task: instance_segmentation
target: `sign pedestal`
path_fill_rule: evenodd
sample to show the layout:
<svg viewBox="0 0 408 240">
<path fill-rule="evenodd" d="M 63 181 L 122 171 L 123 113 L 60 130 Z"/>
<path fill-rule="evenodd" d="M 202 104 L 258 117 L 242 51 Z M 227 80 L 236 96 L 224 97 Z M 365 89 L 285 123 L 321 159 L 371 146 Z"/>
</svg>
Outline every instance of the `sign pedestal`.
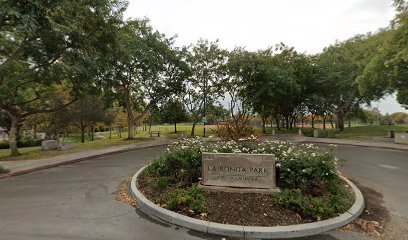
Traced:
<svg viewBox="0 0 408 240">
<path fill-rule="evenodd" d="M 201 183 L 202 187 L 208 190 L 213 191 L 238 192 L 269 193 L 277 193 L 281 191 L 276 184 L 276 170 L 275 166 L 276 162 L 276 157 L 272 154 L 255 154 L 233 153 L 204 153 L 202 155 L 202 178 Z"/>
</svg>

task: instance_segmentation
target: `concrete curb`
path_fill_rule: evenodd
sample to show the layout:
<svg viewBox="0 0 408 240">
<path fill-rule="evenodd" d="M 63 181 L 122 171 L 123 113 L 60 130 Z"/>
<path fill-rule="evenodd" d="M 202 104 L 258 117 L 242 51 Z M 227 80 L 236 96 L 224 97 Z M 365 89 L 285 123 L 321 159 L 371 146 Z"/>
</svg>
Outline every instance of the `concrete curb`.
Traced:
<svg viewBox="0 0 408 240">
<path fill-rule="evenodd" d="M 303 140 L 305 141 L 301 141 L 301 143 L 305 143 L 320 144 L 330 145 L 331 144 L 337 145 L 352 146 L 356 147 L 375 148 L 392 150 L 404 151 L 408 151 L 408 149 L 395 147 L 387 146 L 376 146 L 368 145 L 363 143 L 359 144 L 355 143 L 347 143 L 329 142 L 323 142 L 308 140 Z"/>
<path fill-rule="evenodd" d="M 344 177 L 343 178 L 350 186 L 355 193 L 356 201 L 348 211 L 337 217 L 312 223 L 287 226 L 265 227 L 260 227 L 222 224 L 208 221 L 200 220 L 182 215 L 160 207 L 156 205 L 145 197 L 137 188 L 137 179 L 146 167 L 146 166 L 140 169 L 131 179 L 130 192 L 133 197 L 135 197 L 138 202 L 138 208 L 145 213 L 156 217 L 172 224 L 201 232 L 226 236 L 243 238 L 248 239 L 266 239 L 289 238 L 302 237 L 320 234 L 327 231 L 343 226 L 351 222 L 361 214 L 365 206 L 363 196 L 359 189 L 350 181 Z"/>
<path fill-rule="evenodd" d="M 0 179 L 15 176 L 21 175 L 37 171 L 56 167 L 61 166 L 72 164 L 84 161 L 98 158 L 113 155 L 132 151 L 136 150 L 141 149 L 151 148 L 161 146 L 166 146 L 170 143 L 159 143 L 161 144 L 154 145 L 144 146 L 125 149 L 99 154 L 91 155 L 93 156 L 81 157 L 76 159 L 50 164 L 45 165 L 36 167 L 29 169 L 0 174 Z"/>
</svg>

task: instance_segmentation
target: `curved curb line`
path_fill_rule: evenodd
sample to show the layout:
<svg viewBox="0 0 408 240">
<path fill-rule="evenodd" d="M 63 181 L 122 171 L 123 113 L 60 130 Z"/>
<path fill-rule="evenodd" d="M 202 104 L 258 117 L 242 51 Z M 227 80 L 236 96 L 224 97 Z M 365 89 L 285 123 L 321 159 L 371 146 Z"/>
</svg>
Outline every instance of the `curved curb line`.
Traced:
<svg viewBox="0 0 408 240">
<path fill-rule="evenodd" d="M 167 222 L 172 224 L 201 232 L 226 236 L 244 238 L 248 239 L 255 238 L 267 239 L 288 238 L 302 237 L 320 234 L 327 231 L 343 226 L 351 222 L 361 214 L 365 206 L 363 196 L 359 189 L 350 181 L 346 178 L 342 177 L 353 190 L 356 198 L 355 202 L 349 210 L 337 217 L 321 221 L 310 223 L 287 226 L 265 227 L 259 227 L 223 224 L 208 221 L 200 220 L 182 215 L 160 207 L 149 200 L 137 189 L 136 181 L 138 177 L 147 166 L 144 166 L 132 177 L 130 189 L 131 194 L 138 202 L 137 208 L 149 215 L 152 215 Z"/>
<path fill-rule="evenodd" d="M 363 143 L 345 143 L 327 142 L 323 142 L 308 140 L 304 140 L 306 141 L 301 141 L 301 143 L 305 143 L 320 144 L 330 145 L 330 144 L 347 146 L 360 147 L 370 148 L 374 148 L 390 150 L 404 151 L 408 151 L 408 149 L 390 146 L 378 146 L 366 145 Z"/>
<path fill-rule="evenodd" d="M 84 161 L 91 160 L 103 157 L 129 152 L 142 149 L 154 148 L 155 147 L 166 146 L 169 144 L 167 143 L 159 143 L 161 144 L 145 146 L 134 147 L 103 153 L 101 153 L 89 156 L 76 158 L 76 159 L 69 160 L 55 163 L 52 163 L 28 169 L 13 171 L 6 173 L 0 174 L 0 179 L 16 176 L 38 171 L 57 167 L 61 166 L 68 165 Z M 42 161 L 40 160 L 32 160 L 35 161 Z M 1 160 L 0 163 L 1 165 Z"/>
</svg>

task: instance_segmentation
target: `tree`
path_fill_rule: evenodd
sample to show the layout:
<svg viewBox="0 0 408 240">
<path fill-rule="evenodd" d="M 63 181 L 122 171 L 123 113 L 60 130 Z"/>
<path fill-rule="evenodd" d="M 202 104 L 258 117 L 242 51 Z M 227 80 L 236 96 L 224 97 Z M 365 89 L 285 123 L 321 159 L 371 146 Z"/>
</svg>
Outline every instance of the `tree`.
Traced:
<svg viewBox="0 0 408 240">
<path fill-rule="evenodd" d="M 245 62 L 253 62 L 248 66 L 244 67 L 236 72 L 242 76 L 242 82 L 245 83 L 245 88 L 243 91 L 244 101 L 250 105 L 252 109 L 261 114 L 264 123 L 268 115 L 272 115 L 276 120 L 279 129 L 279 120 L 280 116 L 284 117 L 288 129 L 291 127 L 297 107 L 301 104 L 301 89 L 295 62 L 298 55 L 293 48 L 289 48 L 280 43 L 275 49 L 271 48 L 251 54 L 247 55 L 247 61 L 241 61 L 245 64 L 242 66 L 248 65 Z"/>
<path fill-rule="evenodd" d="M 153 105 L 155 106 L 150 107 L 148 114 L 147 112 L 147 116 L 144 120 L 144 123 L 149 125 L 148 133 L 149 132 L 151 132 L 151 128 L 153 124 L 158 124 L 162 123 L 161 115 L 160 113 L 160 109 L 157 105 Z"/>
<path fill-rule="evenodd" d="M 161 120 L 164 122 L 169 123 L 173 123 L 174 125 L 174 132 L 177 133 L 177 123 L 183 122 L 188 120 L 188 116 L 186 111 L 185 106 L 182 102 L 176 99 L 172 100 L 170 100 L 163 105 L 160 110 L 161 116 Z"/>
<path fill-rule="evenodd" d="M 324 49 L 323 53 L 318 56 L 319 64 L 323 78 L 322 85 L 323 89 L 326 89 L 328 98 L 333 104 L 333 110 L 336 116 L 336 128 L 344 131 L 344 117 L 350 110 L 364 102 L 368 103 L 373 98 L 371 94 L 364 95 L 360 92 L 358 83 L 356 80 L 358 76 L 362 73 L 362 62 L 356 62 L 354 54 L 357 54 L 356 42 L 357 44 L 361 40 L 357 37 L 341 43 L 336 43 L 336 44 Z"/>
<path fill-rule="evenodd" d="M 92 132 L 92 141 L 93 139 L 93 133 L 96 122 L 100 122 L 104 121 L 105 113 L 104 107 L 102 100 L 97 97 L 91 95 L 89 96 L 84 96 L 70 106 L 68 110 L 71 121 L 71 123 L 81 131 L 81 143 L 85 143 L 85 132 L 86 128 L 90 128 Z"/>
<path fill-rule="evenodd" d="M 395 112 L 397 113 L 392 113 L 390 116 L 395 123 L 400 124 L 407 124 L 408 122 L 408 113 L 400 112 Z"/>
<path fill-rule="evenodd" d="M 406 80 L 408 77 L 408 52 L 407 48 L 408 44 L 408 2 L 405 0 L 393 0 L 397 11 L 396 17 L 391 23 L 389 27 L 381 30 L 374 34 L 367 34 L 361 44 L 365 57 L 365 62 L 363 72 L 357 79 L 360 86 L 360 91 L 364 94 L 374 94 L 378 100 L 385 94 L 397 91 L 397 101 L 404 106 L 408 106 L 408 83 Z"/>
<path fill-rule="evenodd" d="M 207 117 L 207 122 L 209 125 L 213 125 L 220 121 L 224 121 L 228 119 L 230 116 L 230 111 L 229 111 L 223 107 L 224 106 L 219 103 L 217 104 L 213 103 L 209 103 L 206 107 Z"/>
<path fill-rule="evenodd" d="M 90 82 L 94 79 L 97 67 L 96 54 L 106 50 L 105 48 L 112 38 L 112 26 L 121 21 L 123 11 L 126 5 L 122 1 L 112 0 L 93 1 L 89 0 L 81 1 L 60 0 L 54 1 L 41 1 L 37 0 L 29 1 L 9 0 L 1 2 L 0 13 L 0 43 L 1 47 L 0 56 L 0 109 L 4 110 L 10 117 L 11 121 L 9 142 L 12 155 L 19 155 L 16 136 L 18 126 L 28 117 L 36 114 L 57 111 L 73 103 L 77 95 L 93 86 Z M 65 85 L 67 89 L 73 96 L 71 100 L 65 104 L 51 109 L 47 101 L 49 94 L 57 85 Z"/>
<path fill-rule="evenodd" d="M 102 84 L 106 87 L 105 96 L 113 102 L 116 100 L 126 110 L 128 126 L 128 138 L 133 139 L 133 126 L 147 113 L 151 107 L 167 100 L 170 96 L 180 93 L 183 87 L 182 83 L 188 71 L 186 64 L 182 61 L 181 54 L 177 49 L 173 47 L 173 38 L 167 38 L 162 34 L 153 30 L 149 24 L 148 20 L 131 20 L 126 22 L 122 28 L 117 31 L 117 43 L 114 47 L 111 54 L 107 56 L 105 60 L 107 63 L 102 80 Z M 139 116 L 134 116 L 134 111 L 140 112 Z"/>
<path fill-rule="evenodd" d="M 192 116 L 193 124 L 191 132 L 191 135 L 194 136 L 195 127 L 198 122 L 205 114 L 205 106 L 210 102 L 212 102 L 221 95 L 220 84 L 225 77 L 225 66 L 227 59 L 227 52 L 219 47 L 217 41 L 213 42 L 206 40 L 200 39 L 190 50 L 187 54 L 187 62 L 189 65 L 192 75 L 188 79 L 184 98 L 183 98 L 188 110 Z"/>
<path fill-rule="evenodd" d="M 119 110 L 118 108 L 114 106 L 114 107 L 111 108 L 106 110 L 104 113 L 103 119 L 103 123 L 109 127 L 109 139 L 113 138 L 112 137 L 112 126 L 115 120 L 116 116 L 116 115 Z"/>
</svg>

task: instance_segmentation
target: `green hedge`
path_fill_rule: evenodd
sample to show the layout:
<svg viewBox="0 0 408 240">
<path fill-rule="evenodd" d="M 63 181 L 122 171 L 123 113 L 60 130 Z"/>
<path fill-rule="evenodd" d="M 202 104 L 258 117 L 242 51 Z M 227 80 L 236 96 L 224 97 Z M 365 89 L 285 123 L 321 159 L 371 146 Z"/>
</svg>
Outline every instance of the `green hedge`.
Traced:
<svg viewBox="0 0 408 240">
<path fill-rule="evenodd" d="M 331 138 L 335 137 L 336 134 L 339 133 L 339 130 L 333 129 L 317 129 L 309 128 L 305 128 L 303 129 L 302 130 L 302 134 L 305 136 L 310 137 L 314 137 L 314 130 L 320 131 L 319 132 L 319 134 L 321 138 Z"/>
<path fill-rule="evenodd" d="M 305 128 L 303 129 L 302 130 L 302 134 L 305 136 L 309 137 L 313 137 L 313 133 L 314 129 L 312 128 Z"/>
<path fill-rule="evenodd" d="M 7 173 L 9 172 L 9 170 L 4 168 L 0 166 L 0 174 Z"/>
<path fill-rule="evenodd" d="M 30 147 L 41 146 L 42 139 L 27 139 L 27 140 L 23 140 L 18 142 L 17 145 L 20 148 L 26 147 Z M 1 142 L 0 145 L 0 149 L 9 149 L 9 143 L 7 142 Z"/>
</svg>

